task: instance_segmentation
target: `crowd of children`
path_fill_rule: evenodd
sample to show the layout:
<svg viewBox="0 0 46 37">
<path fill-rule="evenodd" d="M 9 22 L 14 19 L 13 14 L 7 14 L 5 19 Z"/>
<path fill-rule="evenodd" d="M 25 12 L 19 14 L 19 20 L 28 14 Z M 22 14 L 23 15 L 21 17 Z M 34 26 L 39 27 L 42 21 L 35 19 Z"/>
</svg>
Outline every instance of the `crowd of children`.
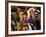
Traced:
<svg viewBox="0 0 46 37">
<path fill-rule="evenodd" d="M 15 12 L 11 12 L 11 30 L 14 31 L 20 31 L 33 30 L 40 30 L 41 28 L 41 22 L 40 24 L 41 19 L 41 15 L 40 10 L 39 10 L 34 7 L 26 7 L 28 8 L 21 6 L 20 6 L 16 8 Z"/>
</svg>

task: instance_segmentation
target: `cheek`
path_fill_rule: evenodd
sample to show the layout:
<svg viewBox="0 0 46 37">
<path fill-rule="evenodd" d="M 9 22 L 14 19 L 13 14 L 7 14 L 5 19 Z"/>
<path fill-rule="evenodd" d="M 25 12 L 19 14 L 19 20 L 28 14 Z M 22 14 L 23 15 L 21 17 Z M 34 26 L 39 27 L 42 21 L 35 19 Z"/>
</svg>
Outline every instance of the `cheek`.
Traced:
<svg viewBox="0 0 46 37">
<path fill-rule="evenodd" d="M 25 20 L 28 18 L 24 17 Z"/>
<path fill-rule="evenodd" d="M 23 15 L 20 15 L 21 18 L 23 18 Z"/>
</svg>

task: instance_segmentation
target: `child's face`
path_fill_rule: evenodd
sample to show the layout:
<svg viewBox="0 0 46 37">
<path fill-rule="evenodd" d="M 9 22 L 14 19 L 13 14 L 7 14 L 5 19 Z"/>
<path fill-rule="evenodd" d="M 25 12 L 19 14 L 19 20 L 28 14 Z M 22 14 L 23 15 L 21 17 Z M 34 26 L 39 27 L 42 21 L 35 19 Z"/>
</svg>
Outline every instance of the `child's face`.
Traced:
<svg viewBox="0 0 46 37">
<path fill-rule="evenodd" d="M 24 20 L 27 20 L 27 16 L 25 15 L 23 15 Z"/>
<path fill-rule="evenodd" d="M 29 15 L 30 13 L 30 16 L 33 16 L 34 14 L 34 12 L 31 8 Z"/>
<path fill-rule="evenodd" d="M 25 12 L 20 12 L 19 15 L 20 19 L 23 19 L 23 13 Z"/>
<path fill-rule="evenodd" d="M 35 11 L 35 17 L 39 16 L 38 15 L 37 11 L 36 13 Z"/>
</svg>

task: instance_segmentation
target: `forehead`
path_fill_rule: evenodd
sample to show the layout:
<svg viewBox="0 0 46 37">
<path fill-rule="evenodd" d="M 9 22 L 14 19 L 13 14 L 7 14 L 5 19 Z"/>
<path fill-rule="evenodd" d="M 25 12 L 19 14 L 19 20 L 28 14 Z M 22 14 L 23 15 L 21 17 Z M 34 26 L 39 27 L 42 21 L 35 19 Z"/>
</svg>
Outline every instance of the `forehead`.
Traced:
<svg viewBox="0 0 46 37">
<path fill-rule="evenodd" d="M 26 17 L 28 15 L 22 15 Z"/>
</svg>

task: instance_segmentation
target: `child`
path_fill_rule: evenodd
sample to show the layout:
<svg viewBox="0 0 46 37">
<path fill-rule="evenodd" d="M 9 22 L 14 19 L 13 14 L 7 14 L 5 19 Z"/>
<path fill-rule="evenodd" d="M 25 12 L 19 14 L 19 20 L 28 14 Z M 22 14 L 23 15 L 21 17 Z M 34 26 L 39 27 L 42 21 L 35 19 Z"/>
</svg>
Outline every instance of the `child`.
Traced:
<svg viewBox="0 0 46 37">
<path fill-rule="evenodd" d="M 34 16 L 35 12 L 34 14 L 35 9 L 31 8 L 29 8 L 27 12 L 28 14 L 28 24 L 29 22 L 32 27 L 32 30 L 36 30 L 36 26 L 34 25 L 36 25 L 35 18 L 35 14 Z"/>
<path fill-rule="evenodd" d="M 11 31 L 15 31 L 15 25 L 16 25 L 13 15 L 11 15 Z"/>
</svg>

